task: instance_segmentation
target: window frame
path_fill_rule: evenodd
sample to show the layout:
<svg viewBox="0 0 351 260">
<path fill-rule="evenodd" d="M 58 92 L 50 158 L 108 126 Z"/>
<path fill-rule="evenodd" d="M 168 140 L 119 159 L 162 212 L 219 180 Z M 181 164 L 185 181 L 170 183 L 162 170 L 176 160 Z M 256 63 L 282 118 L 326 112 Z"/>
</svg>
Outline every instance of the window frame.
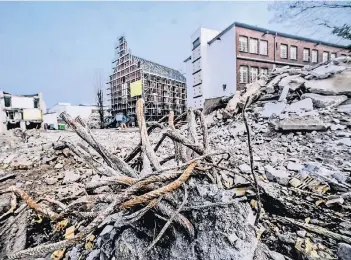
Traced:
<svg viewBox="0 0 351 260">
<path fill-rule="evenodd" d="M 249 43 L 249 53 L 252 54 L 259 54 L 259 39 L 257 38 L 251 38 L 250 36 Z M 258 52 L 252 52 L 251 47 L 252 45 L 251 44 L 252 40 L 254 42 L 255 40 L 256 44 L 256 51 Z"/>
<path fill-rule="evenodd" d="M 265 67 L 262 68 L 262 66 L 259 70 L 260 75 L 262 72 L 262 70 L 264 70 L 268 72 L 264 75 L 268 75 L 269 71 L 269 69 Z"/>
<path fill-rule="evenodd" d="M 311 53 L 309 48 L 303 48 L 303 52 L 302 55 L 303 53 L 302 58 L 303 62 L 310 62 L 310 57 Z M 305 60 L 305 51 L 308 51 L 307 60 Z"/>
<path fill-rule="evenodd" d="M 288 59 L 288 44 L 285 44 L 281 43 L 280 46 L 280 58 L 283 59 Z M 282 57 L 282 47 L 285 46 L 286 48 L 286 57 Z"/>
<path fill-rule="evenodd" d="M 249 82 L 251 83 L 255 81 L 255 79 L 256 81 L 259 74 L 259 67 L 258 67 L 253 66 L 249 68 Z M 254 78 L 252 78 L 252 73 L 253 75 L 252 70 L 255 69 L 256 69 L 256 77 Z"/>
<path fill-rule="evenodd" d="M 292 60 L 298 60 L 298 46 L 292 45 L 290 47 L 290 54 L 289 58 Z M 291 52 L 292 49 L 295 49 L 295 58 L 292 57 Z"/>
<path fill-rule="evenodd" d="M 249 38 L 247 36 L 239 35 L 239 39 L 238 37 L 239 43 L 239 52 L 243 52 L 248 53 L 249 51 L 249 45 L 248 47 L 249 43 L 249 39 L 248 41 Z M 241 47 L 241 43 L 240 39 L 242 38 L 246 39 L 246 50 L 242 50 Z"/>
<path fill-rule="evenodd" d="M 264 40 L 260 39 L 259 42 L 259 54 L 264 56 L 268 56 L 268 40 Z M 261 53 L 261 42 L 265 42 L 266 44 L 266 53 L 265 54 Z"/>
<path fill-rule="evenodd" d="M 240 65 L 239 70 L 239 83 L 242 84 L 247 84 L 249 79 L 249 67 L 245 65 Z M 246 70 L 246 78 L 244 78 L 243 76 L 243 82 L 241 79 L 242 68 L 245 68 Z M 245 80 L 246 79 L 246 82 Z"/>
<path fill-rule="evenodd" d="M 192 44 L 193 46 L 193 50 L 197 48 L 199 46 L 200 46 L 201 43 L 200 38 L 199 36 L 195 41 L 194 40 Z"/>
<path fill-rule="evenodd" d="M 330 60 L 330 53 L 326 51 L 323 51 L 322 56 L 322 62 L 326 62 Z M 327 58 L 325 61 L 324 58 L 324 54 L 327 54 Z"/>
<path fill-rule="evenodd" d="M 318 50 L 314 49 L 312 49 L 311 54 L 311 63 L 318 63 L 318 59 L 319 61 L 318 57 L 319 53 Z M 314 61 L 313 56 L 314 58 L 313 53 L 316 53 L 316 61 Z"/>
<path fill-rule="evenodd" d="M 4 106 L 8 108 L 8 107 L 12 107 L 12 100 L 11 96 L 4 96 Z"/>
</svg>

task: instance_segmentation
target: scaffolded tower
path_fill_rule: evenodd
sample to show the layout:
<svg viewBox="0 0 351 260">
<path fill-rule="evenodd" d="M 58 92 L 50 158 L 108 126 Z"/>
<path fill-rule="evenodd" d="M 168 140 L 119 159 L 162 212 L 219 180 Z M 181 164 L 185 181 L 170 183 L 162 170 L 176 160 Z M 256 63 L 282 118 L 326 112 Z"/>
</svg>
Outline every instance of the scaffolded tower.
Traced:
<svg viewBox="0 0 351 260">
<path fill-rule="evenodd" d="M 148 121 L 156 121 L 168 114 L 170 110 L 174 110 L 175 116 L 184 112 L 186 108 L 186 78 L 178 71 L 138 57 L 131 54 L 127 47 L 127 42 L 124 36 L 119 38 L 116 48 L 115 46 L 117 57 L 113 62 L 113 73 L 110 77 L 109 83 L 111 106 L 111 112 L 113 116 L 117 115 L 135 116 L 136 110 L 136 101 L 142 97 L 145 102 L 145 119 Z"/>
</svg>

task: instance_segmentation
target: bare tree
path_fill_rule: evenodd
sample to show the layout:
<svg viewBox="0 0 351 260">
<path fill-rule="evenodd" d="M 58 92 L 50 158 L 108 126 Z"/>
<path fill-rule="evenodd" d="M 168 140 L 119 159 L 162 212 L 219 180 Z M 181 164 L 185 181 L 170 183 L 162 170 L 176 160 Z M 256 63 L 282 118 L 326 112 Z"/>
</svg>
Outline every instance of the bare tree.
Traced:
<svg viewBox="0 0 351 260">
<path fill-rule="evenodd" d="M 269 5 L 269 10 L 274 12 L 274 16 L 271 21 L 279 23 L 288 23 L 292 25 L 302 27 L 306 30 L 322 33 L 330 33 L 336 36 L 341 40 L 351 40 L 351 2 L 327 1 L 291 1 L 287 2 L 275 1 L 274 3 Z"/>
<path fill-rule="evenodd" d="M 97 101 L 98 99 L 97 105 L 99 109 L 100 123 L 100 128 L 103 129 L 104 127 L 104 101 L 103 96 L 104 94 L 102 89 L 99 89 L 97 92 Z"/>
<path fill-rule="evenodd" d="M 102 71 L 100 70 L 96 70 L 95 75 L 95 80 L 96 98 L 97 106 L 99 110 L 99 115 L 100 127 L 101 129 L 104 128 L 104 97 L 103 84 L 102 75 L 101 77 Z"/>
</svg>

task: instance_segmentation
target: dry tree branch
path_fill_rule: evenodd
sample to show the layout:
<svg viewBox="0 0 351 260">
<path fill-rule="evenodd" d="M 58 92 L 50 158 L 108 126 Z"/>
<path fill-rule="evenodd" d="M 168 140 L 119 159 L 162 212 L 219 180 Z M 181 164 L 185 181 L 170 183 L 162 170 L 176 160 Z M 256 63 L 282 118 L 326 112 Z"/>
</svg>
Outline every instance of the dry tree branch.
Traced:
<svg viewBox="0 0 351 260">
<path fill-rule="evenodd" d="M 140 98 L 137 102 L 136 107 L 136 111 L 139 128 L 140 132 L 142 147 L 142 151 L 146 154 L 154 168 L 157 170 L 161 170 L 161 166 L 153 149 L 150 142 L 147 132 L 143 109 L 144 105 L 144 100 Z"/>
<path fill-rule="evenodd" d="M 251 173 L 253 177 L 255 184 L 256 193 L 257 201 L 257 213 L 255 221 L 255 225 L 257 225 L 260 217 L 261 209 L 261 202 L 259 188 L 257 177 L 254 171 L 253 160 L 253 154 L 252 150 L 251 141 L 250 129 L 247 121 L 246 114 L 246 106 L 248 105 L 250 98 L 247 98 L 244 106 L 242 112 L 245 125 L 247 133 L 248 143 L 249 154 L 250 162 Z"/>
<path fill-rule="evenodd" d="M 186 185 L 183 185 L 184 189 L 184 196 L 183 201 L 179 207 L 169 219 L 165 225 L 163 227 L 158 235 L 152 242 L 145 251 L 145 253 L 144 254 L 150 251 L 156 244 L 161 238 L 167 229 L 175 218 L 177 214 L 179 214 L 182 209 L 187 201 L 188 200 L 188 196 L 187 189 Z"/>
</svg>

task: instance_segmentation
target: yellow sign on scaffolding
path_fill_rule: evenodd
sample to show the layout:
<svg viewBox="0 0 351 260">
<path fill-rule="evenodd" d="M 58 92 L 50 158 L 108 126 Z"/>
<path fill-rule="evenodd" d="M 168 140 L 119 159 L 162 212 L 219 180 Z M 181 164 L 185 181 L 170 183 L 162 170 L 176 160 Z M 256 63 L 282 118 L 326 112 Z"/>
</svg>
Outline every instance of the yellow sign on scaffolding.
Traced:
<svg viewBox="0 0 351 260">
<path fill-rule="evenodd" d="M 142 81 L 140 80 L 132 83 L 130 83 L 130 89 L 131 97 L 142 95 Z"/>
</svg>

